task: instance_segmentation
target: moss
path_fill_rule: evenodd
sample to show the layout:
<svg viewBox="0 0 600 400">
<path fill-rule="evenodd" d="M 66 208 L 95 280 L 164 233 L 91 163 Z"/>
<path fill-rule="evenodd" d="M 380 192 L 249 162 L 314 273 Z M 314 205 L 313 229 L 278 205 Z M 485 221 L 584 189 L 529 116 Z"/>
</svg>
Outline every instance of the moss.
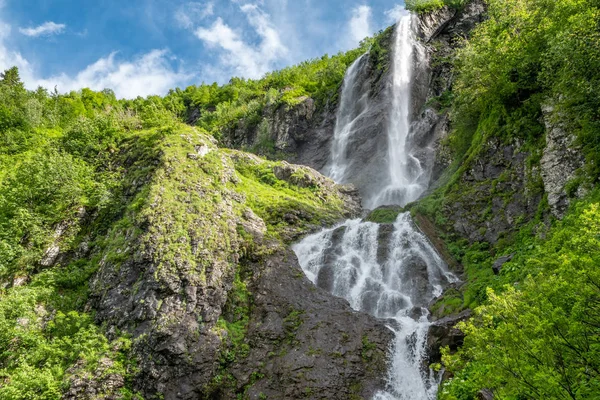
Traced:
<svg viewBox="0 0 600 400">
<path fill-rule="evenodd" d="M 377 347 L 375 343 L 370 342 L 368 336 L 364 335 L 362 339 L 362 345 L 361 356 L 363 360 L 365 363 L 369 362 L 373 360 L 374 355 L 373 353 L 376 348 Z"/>
<path fill-rule="evenodd" d="M 350 385 L 349 390 L 349 400 L 363 400 L 363 397 L 359 396 L 362 391 L 363 387 L 361 383 L 362 382 L 355 382 Z"/>
<path fill-rule="evenodd" d="M 284 328 L 286 332 L 286 339 L 289 344 L 294 345 L 297 343 L 296 336 L 297 331 L 303 322 L 303 318 L 304 310 L 291 309 L 287 315 L 284 319 Z"/>
<path fill-rule="evenodd" d="M 365 217 L 364 221 L 385 224 L 391 224 L 395 222 L 398 216 L 403 210 L 401 207 L 397 207 L 385 206 L 372 211 Z"/>
<path fill-rule="evenodd" d="M 370 63 L 373 69 L 378 72 L 379 76 L 389 70 L 391 63 L 391 52 L 394 29 L 392 25 L 386 29 L 380 32 L 373 38 L 369 52 L 369 57 Z"/>
<path fill-rule="evenodd" d="M 449 315 L 457 314 L 465 308 L 462 294 L 459 290 L 455 289 L 449 289 L 438 299 L 435 302 L 430 308 L 431 312 L 437 317 L 442 318 Z"/>
<path fill-rule="evenodd" d="M 230 151 L 240 181 L 231 185 L 232 189 L 244 195 L 247 203 L 254 212 L 266 222 L 269 233 L 275 238 L 285 240 L 290 236 L 290 232 L 305 232 L 309 226 L 335 223 L 343 213 L 343 202 L 337 193 L 329 189 L 316 186 L 306 187 L 301 187 L 279 179 L 274 175 L 274 168 L 283 165 L 280 163 L 261 160 L 253 157 L 245 156 L 241 153 Z M 297 176 L 302 173 L 296 171 Z"/>
</svg>

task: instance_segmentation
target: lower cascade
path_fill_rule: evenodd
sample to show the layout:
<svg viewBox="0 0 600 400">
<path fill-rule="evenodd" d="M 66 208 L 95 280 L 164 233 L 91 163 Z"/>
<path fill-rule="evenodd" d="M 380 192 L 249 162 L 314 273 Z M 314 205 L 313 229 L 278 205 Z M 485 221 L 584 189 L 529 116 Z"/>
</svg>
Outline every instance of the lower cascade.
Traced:
<svg viewBox="0 0 600 400">
<path fill-rule="evenodd" d="M 456 277 L 448 271 L 446 265 L 433 248 L 425 236 L 415 227 L 409 213 L 402 213 L 392 225 L 384 225 L 358 220 L 349 220 L 340 225 L 309 236 L 297 244 L 293 248 L 306 275 L 314 284 L 338 296 L 346 299 L 355 310 L 366 312 L 376 317 L 389 320 L 389 326 L 396 334 L 386 392 L 376 393 L 375 400 L 390 399 L 435 399 L 438 379 L 423 362 L 429 324 L 427 306 L 432 299 L 440 295 L 447 284 L 456 281 Z"/>
<path fill-rule="evenodd" d="M 388 325 L 396 334 L 391 357 L 386 389 L 375 394 L 374 400 L 427 400 L 436 398 L 439 378 L 425 363 L 427 334 L 430 325 L 427 305 L 435 298 L 442 294 L 444 287 L 457 280 L 424 235 L 414 224 L 409 213 L 401 213 L 393 224 L 380 224 L 355 220 L 349 220 L 337 226 L 309 236 L 293 247 L 302 268 L 309 279 L 316 285 L 339 297 L 346 299 L 354 309 L 388 321 Z M 387 131 L 388 154 L 386 158 L 387 169 L 381 172 L 374 191 L 365 194 L 364 204 L 369 208 L 385 205 L 404 205 L 417 199 L 426 190 L 429 183 L 429 174 L 413 151 L 410 115 L 412 71 L 420 56 L 418 46 L 413 37 L 411 15 L 405 15 L 397 22 L 390 95 L 389 120 Z M 353 156 L 347 145 L 361 124 L 369 124 L 370 120 L 360 117 L 369 107 L 364 91 L 369 89 L 360 82 L 359 66 L 362 62 L 362 56 L 348 70 L 345 79 L 328 173 L 337 182 L 352 183 L 354 179 L 362 178 L 360 169 L 348 169 Z"/>
</svg>

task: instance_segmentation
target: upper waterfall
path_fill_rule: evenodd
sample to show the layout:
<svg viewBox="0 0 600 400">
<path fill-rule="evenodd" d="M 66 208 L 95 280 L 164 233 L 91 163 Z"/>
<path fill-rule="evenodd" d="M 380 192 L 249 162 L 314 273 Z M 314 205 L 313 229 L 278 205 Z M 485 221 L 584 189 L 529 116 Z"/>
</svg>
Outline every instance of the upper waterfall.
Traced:
<svg viewBox="0 0 600 400">
<path fill-rule="evenodd" d="M 420 59 L 414 55 L 419 55 L 418 46 L 414 39 L 411 27 L 412 17 L 406 16 L 399 21 L 397 25 L 393 58 L 393 68 L 391 94 L 392 105 L 387 129 L 388 145 L 388 167 L 389 179 L 387 185 L 380 190 L 370 201 L 370 209 L 382 205 L 397 204 L 402 206 L 417 199 L 427 188 L 428 177 L 421 161 L 413 154 L 413 144 L 410 137 L 411 129 L 411 94 L 414 63 Z"/>
<path fill-rule="evenodd" d="M 347 181 L 346 171 L 348 164 L 348 154 L 347 150 L 349 139 L 354 132 L 354 129 L 361 116 L 368 110 L 368 88 L 365 87 L 365 81 L 359 79 L 366 56 L 366 54 L 362 54 L 348 69 L 345 75 L 342 90 L 340 105 L 336 117 L 336 122 L 333 141 L 331 151 L 331 161 L 326 172 L 326 174 L 337 182 L 342 182 Z"/>
<path fill-rule="evenodd" d="M 385 100 L 382 104 L 374 104 L 368 78 L 369 74 L 368 53 L 357 59 L 347 71 L 342 88 L 341 99 L 337 114 L 330 160 L 324 172 L 338 183 L 354 183 L 360 188 L 365 208 L 372 209 L 382 205 L 404 205 L 417 199 L 427 188 L 429 181 L 429 171 L 426 160 L 422 157 L 423 153 L 414 142 L 414 128 L 411 119 L 413 104 L 411 96 L 413 84 L 413 72 L 422 63 L 423 51 L 415 39 L 412 27 L 413 19 L 409 14 L 399 20 L 396 26 L 392 54 L 390 79 L 386 87 Z M 376 141 L 369 149 L 373 151 L 372 156 L 380 157 L 382 160 L 368 160 L 358 155 L 368 141 Z M 378 141 L 377 136 L 385 135 L 385 140 Z M 380 147 L 384 147 L 383 151 L 377 152 Z"/>
</svg>

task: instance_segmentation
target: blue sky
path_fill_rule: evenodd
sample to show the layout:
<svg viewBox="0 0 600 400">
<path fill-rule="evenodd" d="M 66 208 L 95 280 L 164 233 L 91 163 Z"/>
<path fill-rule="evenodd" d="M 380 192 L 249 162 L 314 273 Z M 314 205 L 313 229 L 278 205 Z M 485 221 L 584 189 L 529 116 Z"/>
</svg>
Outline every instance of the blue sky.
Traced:
<svg viewBox="0 0 600 400">
<path fill-rule="evenodd" d="M 206 82 L 226 83 L 232 75 L 258 79 L 267 72 L 328 53 L 332 54 L 355 47 L 361 39 L 395 22 L 403 4 L 403 0 L 205 0 L 199 1 L 161 0 L 0 0 L 0 70 L 18 65 L 23 80 L 30 89 L 42 85 L 52 90 L 55 86 L 62 92 L 88 87 L 97 90 L 109 87 L 120 97 L 128 98 L 166 93 L 168 89 Z"/>
</svg>

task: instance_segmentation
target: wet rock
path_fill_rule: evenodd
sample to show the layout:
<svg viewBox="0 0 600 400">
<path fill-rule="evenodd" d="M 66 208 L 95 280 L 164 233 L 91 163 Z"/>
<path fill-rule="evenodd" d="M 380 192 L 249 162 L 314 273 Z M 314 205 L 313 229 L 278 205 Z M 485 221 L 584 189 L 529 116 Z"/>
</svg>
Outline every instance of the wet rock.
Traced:
<svg viewBox="0 0 600 400">
<path fill-rule="evenodd" d="M 471 310 L 466 310 L 456 315 L 443 318 L 436 321 L 430 326 L 428 333 L 427 344 L 428 362 L 429 364 L 441 362 L 441 348 L 448 346 L 451 351 L 456 351 L 457 348 L 463 344 L 465 334 L 454 326 L 460 322 L 467 320 L 471 315 Z"/>
<path fill-rule="evenodd" d="M 249 371 L 255 371 L 259 379 L 248 387 L 249 393 L 263 394 L 270 398 L 302 398 L 310 388 L 311 398 L 321 399 L 346 398 L 356 395 L 369 399 L 377 389 L 384 387 L 387 349 L 393 338 L 392 332 L 381 322 L 365 314 L 353 311 L 345 300 L 333 297 L 324 290 L 314 287 L 303 274 L 292 251 L 286 251 L 272 256 L 262 265 L 252 266 L 258 269 L 252 290 L 255 294 L 250 326 L 248 331 L 247 342 L 252 344 L 249 356 L 233 368 L 232 372 L 242 386 L 250 381 Z M 363 359 L 364 339 L 375 345 L 370 360 Z M 221 398 L 229 398 L 226 392 Z M 272 342 L 264 341 L 267 336 Z"/>
</svg>

